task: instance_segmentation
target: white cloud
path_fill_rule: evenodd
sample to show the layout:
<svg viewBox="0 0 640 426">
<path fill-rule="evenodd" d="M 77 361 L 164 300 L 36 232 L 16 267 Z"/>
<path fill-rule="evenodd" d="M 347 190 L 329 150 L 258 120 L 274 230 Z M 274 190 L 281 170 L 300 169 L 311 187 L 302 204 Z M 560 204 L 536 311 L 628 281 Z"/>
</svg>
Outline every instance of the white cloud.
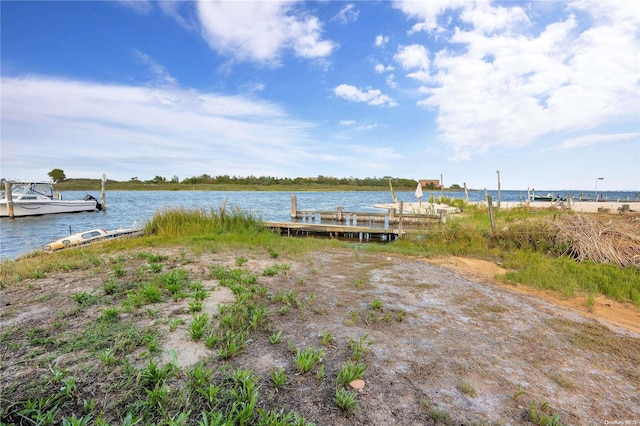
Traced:
<svg viewBox="0 0 640 426">
<path fill-rule="evenodd" d="M 136 49 L 133 50 L 133 51 L 137 59 L 145 65 L 146 65 L 153 77 L 153 85 L 163 87 L 173 87 L 177 85 L 177 80 L 162 66 L 156 62 L 148 55 Z"/>
<path fill-rule="evenodd" d="M 153 6 L 151 0 L 118 0 L 118 4 L 119 3 L 141 14 L 145 14 L 149 13 Z"/>
<path fill-rule="evenodd" d="M 394 6 L 410 17 L 421 21 L 413 26 L 410 33 L 425 31 L 429 32 L 439 29 L 438 20 L 439 16 L 448 10 L 456 9 L 469 4 L 469 0 L 432 0 L 426 1 L 404 0 L 395 0 Z"/>
<path fill-rule="evenodd" d="M 390 65 L 385 66 L 385 65 L 379 63 L 374 66 L 374 70 L 378 73 L 382 74 L 383 73 L 394 71 L 394 67 Z"/>
<path fill-rule="evenodd" d="M 111 85 L 37 77 L 2 79 L 2 130 L 2 168 L 6 178 L 10 170 L 40 171 L 43 176 L 55 166 L 73 172 L 73 176 L 92 177 L 97 170 L 107 171 L 113 179 L 127 179 L 133 176 L 177 175 L 184 178 L 204 173 L 239 174 L 272 174 L 279 169 L 286 170 L 315 155 L 308 133 L 314 125 L 305 121 L 289 119 L 278 105 L 237 96 L 230 96 L 180 89 Z"/>
<path fill-rule="evenodd" d="M 337 15 L 332 18 L 332 21 L 340 22 L 340 23 L 344 24 L 355 21 L 359 18 L 359 11 L 355 8 L 354 4 L 348 4 L 343 7 Z"/>
<path fill-rule="evenodd" d="M 247 60 L 278 66 L 280 58 L 285 50 L 290 49 L 298 56 L 305 58 L 323 58 L 329 56 L 336 47 L 332 41 L 322 40 L 322 25 L 317 17 L 297 12 L 294 8 L 295 3 L 288 1 L 256 1 L 248 2 L 214 1 L 203 0 L 198 2 L 197 11 L 202 27 L 202 34 L 210 47 L 220 53 L 232 56 L 239 61 Z"/>
<path fill-rule="evenodd" d="M 425 82 L 429 81 L 429 68 L 430 64 L 427 50 L 423 45 L 413 44 L 415 45 L 404 46 L 400 46 L 397 53 L 394 55 L 394 59 L 405 69 L 417 70 L 406 75 L 408 77 L 420 81 Z"/>
<path fill-rule="evenodd" d="M 495 7 L 491 6 L 489 2 L 484 2 L 480 1 L 464 9 L 461 14 L 461 19 L 473 25 L 476 31 L 480 31 L 488 33 L 508 28 L 513 28 L 517 26 L 521 27 L 529 24 L 529 19 L 525 12 L 521 7 L 515 6 L 507 8 L 499 6 Z"/>
<path fill-rule="evenodd" d="M 369 89 L 363 91 L 354 86 L 345 84 L 342 84 L 334 88 L 335 95 L 342 98 L 353 102 L 366 103 L 373 106 L 385 106 L 394 107 L 398 105 L 397 102 L 387 95 L 383 94 L 380 90 L 374 89 Z"/>
<path fill-rule="evenodd" d="M 427 67 L 420 60 L 419 49 L 399 51 L 395 58 L 405 68 L 419 69 L 410 76 L 421 82 L 430 84 L 419 89 L 427 96 L 417 104 L 436 109 L 438 114 L 437 121 L 442 136 L 453 148 L 458 158 L 470 158 L 474 152 L 484 152 L 495 147 L 522 147 L 547 136 L 572 134 L 580 141 L 580 134 L 600 128 L 598 132 L 611 133 L 603 127 L 637 121 L 639 96 L 637 56 L 629 53 L 640 51 L 638 13 L 624 13 L 589 2 L 579 2 L 594 23 L 580 21 L 571 9 L 563 10 L 564 18 L 553 14 L 555 21 L 535 22 L 542 31 L 534 36 L 527 30 L 530 19 L 520 7 L 493 7 L 488 3 L 467 3 L 459 15 L 472 25 L 450 33 L 448 41 L 463 48 L 445 48 L 436 52 L 430 65 L 431 77 L 426 73 Z M 546 15 L 531 14 L 538 19 L 547 19 Z M 605 141 L 596 137 L 595 143 Z"/>
<path fill-rule="evenodd" d="M 375 39 L 375 46 L 379 47 L 383 47 L 384 46 L 389 42 L 389 38 L 388 36 L 384 36 L 380 34 L 381 35 L 377 35 Z"/>
<path fill-rule="evenodd" d="M 595 145 L 612 144 L 631 142 L 635 141 L 635 142 L 640 144 L 640 133 L 634 133 L 603 134 L 591 134 L 564 140 L 557 148 L 565 150 Z"/>
</svg>

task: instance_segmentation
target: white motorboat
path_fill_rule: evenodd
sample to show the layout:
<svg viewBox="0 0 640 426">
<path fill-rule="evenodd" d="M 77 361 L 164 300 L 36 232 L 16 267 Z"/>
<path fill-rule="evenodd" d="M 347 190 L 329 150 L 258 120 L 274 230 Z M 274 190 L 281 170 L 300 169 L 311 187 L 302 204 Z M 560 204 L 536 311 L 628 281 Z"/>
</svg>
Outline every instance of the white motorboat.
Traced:
<svg viewBox="0 0 640 426">
<path fill-rule="evenodd" d="M 9 210 L 11 204 L 13 208 L 13 216 L 16 217 L 89 211 L 101 210 L 102 206 L 93 196 L 88 195 L 82 200 L 63 200 L 54 196 L 53 185 L 51 182 L 11 182 L 11 200 L 6 196 L 9 195 L 3 192 L 0 202 L 0 217 L 10 217 Z"/>
<path fill-rule="evenodd" d="M 115 239 L 125 237 L 131 237 L 143 235 L 144 230 L 140 228 L 135 227 L 131 228 L 125 228 L 109 231 L 99 228 L 88 230 L 57 239 L 43 246 L 45 251 L 54 251 L 62 249 L 86 245 L 105 240 Z"/>
</svg>

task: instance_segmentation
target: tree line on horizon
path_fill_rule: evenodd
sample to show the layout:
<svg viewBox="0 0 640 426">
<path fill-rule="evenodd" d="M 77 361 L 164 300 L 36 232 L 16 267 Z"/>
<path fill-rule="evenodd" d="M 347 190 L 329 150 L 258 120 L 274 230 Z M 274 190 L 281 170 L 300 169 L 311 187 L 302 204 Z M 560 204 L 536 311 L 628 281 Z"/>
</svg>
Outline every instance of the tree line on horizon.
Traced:
<svg viewBox="0 0 640 426">
<path fill-rule="evenodd" d="M 157 185 L 168 183 L 194 185 L 201 184 L 256 185 L 268 186 L 275 185 L 328 185 L 345 186 L 368 187 L 385 187 L 389 185 L 390 180 L 395 187 L 407 188 L 416 186 L 417 180 L 404 178 L 397 178 L 388 176 L 359 178 L 355 177 L 346 177 L 340 178 L 320 175 L 316 177 L 308 177 L 284 178 L 269 176 L 262 176 L 258 177 L 251 175 L 246 177 L 225 175 L 211 176 L 207 174 L 201 174 L 203 175 L 186 178 L 181 181 L 176 175 L 169 179 L 158 175 L 149 180 L 141 180 L 137 177 L 133 177 L 127 182 L 134 183 L 145 183 Z M 47 174 L 55 182 L 63 182 L 68 180 L 63 170 L 59 169 L 54 169 Z M 425 188 L 433 190 L 438 189 L 433 183 L 428 183 Z M 455 184 L 450 186 L 450 189 L 460 189 L 459 185 Z"/>
</svg>

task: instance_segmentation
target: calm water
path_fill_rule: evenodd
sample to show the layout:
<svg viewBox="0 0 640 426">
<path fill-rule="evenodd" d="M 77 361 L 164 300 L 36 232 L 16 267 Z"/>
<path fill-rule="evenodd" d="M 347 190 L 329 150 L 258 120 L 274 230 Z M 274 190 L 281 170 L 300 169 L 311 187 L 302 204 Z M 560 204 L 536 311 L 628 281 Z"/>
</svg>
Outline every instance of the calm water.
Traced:
<svg viewBox="0 0 640 426">
<path fill-rule="evenodd" d="M 32 251 L 53 240 L 68 235 L 71 229 L 73 233 L 95 228 L 102 228 L 109 230 L 143 225 L 152 218 L 154 212 L 169 207 L 219 209 L 226 198 L 227 209 L 237 207 L 267 221 L 290 221 L 291 192 L 275 192 L 165 191 L 107 191 L 107 211 L 17 218 L 13 220 L 5 218 L 0 219 L 0 260 L 13 259 L 22 254 Z M 341 205 L 346 211 L 382 211 L 372 205 L 393 202 L 388 191 L 378 192 L 296 192 L 299 210 L 334 210 Z M 527 195 L 526 191 L 501 191 L 502 201 L 523 201 Z M 628 197 L 633 200 L 637 194 L 630 192 L 603 192 L 611 200 Z M 63 199 L 82 199 L 88 192 L 68 191 L 62 193 Z M 412 192 L 397 192 L 398 200 L 406 202 L 418 201 Z M 484 199 L 484 191 L 469 192 L 470 201 L 479 201 Z M 445 197 L 464 198 L 464 192 L 444 192 Z M 439 193 L 425 191 L 423 201 L 427 200 L 430 194 L 438 197 Z M 489 191 L 496 201 L 498 191 Z M 550 191 L 538 190 L 537 194 L 546 194 Z M 95 192 L 92 195 L 99 199 L 99 194 Z M 579 194 L 579 190 L 572 193 Z"/>
</svg>

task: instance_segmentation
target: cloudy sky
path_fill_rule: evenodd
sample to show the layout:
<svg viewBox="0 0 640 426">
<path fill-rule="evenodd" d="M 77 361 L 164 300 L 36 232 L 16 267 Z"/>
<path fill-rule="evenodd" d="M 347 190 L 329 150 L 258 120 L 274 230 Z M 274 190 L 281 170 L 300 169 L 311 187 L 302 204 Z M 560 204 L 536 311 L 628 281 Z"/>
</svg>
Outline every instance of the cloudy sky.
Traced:
<svg viewBox="0 0 640 426">
<path fill-rule="evenodd" d="M 321 2 L 169 1 L 124 0 L 120 1 L 1 1 L 1 177 L 15 179 L 46 179 L 50 170 L 60 167 L 69 178 L 100 178 L 104 172 L 113 180 L 164 178 L 210 175 L 295 177 L 300 176 L 443 178 L 445 185 L 466 183 L 470 188 L 496 188 L 499 169 L 503 189 L 593 189 L 597 178 L 601 190 L 640 190 L 640 13 L 631 1 L 565 1 L 503 2 L 462 0 Z"/>
</svg>

